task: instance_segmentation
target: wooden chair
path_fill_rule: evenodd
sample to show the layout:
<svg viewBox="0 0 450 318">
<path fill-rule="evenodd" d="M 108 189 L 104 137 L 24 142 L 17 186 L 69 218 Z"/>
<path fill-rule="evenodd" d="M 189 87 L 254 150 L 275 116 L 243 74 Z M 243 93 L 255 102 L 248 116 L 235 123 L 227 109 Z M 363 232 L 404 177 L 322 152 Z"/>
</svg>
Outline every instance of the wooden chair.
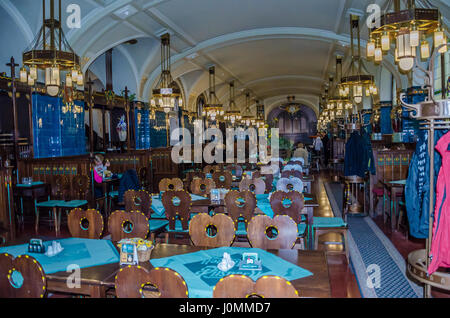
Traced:
<svg viewBox="0 0 450 318">
<path fill-rule="evenodd" d="M 191 181 L 190 188 L 191 193 L 202 196 L 209 197 L 210 195 L 211 189 L 213 189 L 216 187 L 215 183 L 213 179 L 202 179 L 196 178 Z"/>
<path fill-rule="evenodd" d="M 159 190 L 160 192 L 172 190 L 173 191 L 182 191 L 184 190 L 184 186 L 182 180 L 178 178 L 173 178 L 171 179 L 167 178 L 163 178 L 159 183 Z"/>
<path fill-rule="evenodd" d="M 201 213 L 194 216 L 191 220 L 189 226 L 189 231 L 190 237 L 195 246 L 214 247 L 230 246 L 233 243 L 235 235 L 235 229 L 233 220 L 228 216 L 224 214 L 217 214 L 212 217 L 205 213 Z"/>
<path fill-rule="evenodd" d="M 246 236 L 248 223 L 253 217 L 257 206 L 257 202 L 255 194 L 250 191 L 246 191 L 238 192 L 240 191 L 230 190 L 225 196 L 224 203 L 229 216 L 231 217 L 234 222 L 236 230 L 236 235 L 241 236 Z M 240 226 L 243 224 L 245 226 Z"/>
<path fill-rule="evenodd" d="M 226 171 L 222 171 L 220 172 L 214 172 L 212 176 L 216 186 L 216 188 L 220 188 L 231 189 L 232 180 L 232 176 L 230 172 Z"/>
<path fill-rule="evenodd" d="M 229 172 L 234 176 L 238 178 L 242 177 L 243 171 L 242 167 L 239 165 L 235 164 L 231 164 L 231 165 L 226 166 L 225 170 Z"/>
<path fill-rule="evenodd" d="M 147 167 L 141 167 L 138 174 L 140 183 L 141 183 L 141 187 L 145 189 L 148 189 L 149 186 L 148 169 Z"/>
<path fill-rule="evenodd" d="M 188 298 L 188 291 L 186 283 L 180 274 L 168 268 L 154 268 L 149 271 L 145 268 L 141 266 L 128 266 L 120 269 L 115 278 L 115 286 L 116 296 L 119 298 Z"/>
<path fill-rule="evenodd" d="M 172 191 L 170 190 L 163 193 L 161 198 L 165 211 L 166 217 L 169 222 L 169 228 L 166 234 L 166 241 L 168 244 L 169 238 L 169 234 L 188 234 L 190 214 L 191 210 L 191 203 L 192 199 L 189 193 L 185 191 Z"/>
<path fill-rule="evenodd" d="M 202 179 L 206 179 L 206 175 L 204 172 L 200 171 L 190 171 L 186 173 L 185 184 L 185 190 L 189 191 L 192 181 L 197 178 Z"/>
<path fill-rule="evenodd" d="M 342 251 L 327 251 L 327 254 L 334 254 L 345 255 L 348 265 L 349 263 L 349 248 L 347 236 L 348 228 L 348 224 L 343 224 L 339 226 L 332 226 L 328 225 L 324 226 L 320 224 L 319 219 L 327 219 L 325 218 L 316 218 L 315 216 L 313 227 L 314 245 L 314 249 L 318 251 L 319 241 L 319 237 L 322 235 L 332 233 L 340 234 L 343 239 L 343 243 L 337 242 L 325 242 L 325 244 L 329 243 L 334 244 L 342 244 L 343 246 Z M 339 223 L 343 222 L 342 218 L 328 218 L 335 220 Z"/>
<path fill-rule="evenodd" d="M 307 231 L 307 225 L 303 222 L 307 220 L 307 218 L 303 219 L 301 212 L 304 207 L 304 195 L 297 191 L 292 191 L 286 192 L 280 191 L 276 191 L 272 193 L 270 199 L 270 203 L 274 216 L 279 215 L 286 215 L 290 217 L 297 223 L 298 227 L 298 236 L 304 249 L 306 248 L 306 242 L 305 242 Z"/>
<path fill-rule="evenodd" d="M 93 209 L 83 210 L 79 208 L 75 208 L 70 211 L 68 215 L 68 225 L 69 231 L 72 237 L 86 238 L 91 239 L 99 239 L 103 232 L 104 228 L 104 224 L 103 217 L 98 210 Z"/>
<path fill-rule="evenodd" d="M 124 197 L 125 207 L 125 211 L 129 212 L 132 211 L 139 211 L 143 213 L 148 217 L 150 217 L 151 212 L 152 196 L 145 190 L 138 190 L 140 191 L 133 190 L 129 190 L 125 192 Z"/>
<path fill-rule="evenodd" d="M 151 236 L 151 240 L 155 240 L 155 235 L 164 231 L 168 223 L 165 219 L 152 218 L 152 214 L 153 210 L 151 209 L 152 199 L 152 195 L 145 190 L 128 190 L 124 195 L 125 207 L 125 211 L 129 212 L 136 211 L 142 212 L 148 218 L 149 222 L 149 229 Z"/>
<path fill-rule="evenodd" d="M 241 191 L 245 191 L 247 190 L 253 192 L 255 195 L 264 194 L 266 189 L 266 184 L 262 178 L 256 178 L 250 179 L 244 178 L 239 184 L 239 190 Z"/>
<path fill-rule="evenodd" d="M 304 207 L 304 198 L 303 194 L 296 191 L 282 192 L 284 191 L 276 191 L 271 194 L 270 200 L 270 204 L 275 216 L 276 215 L 288 215 L 298 224 L 302 221 L 301 212 Z"/>
<path fill-rule="evenodd" d="M 302 173 L 300 171 L 294 170 L 291 170 L 287 171 L 283 171 L 281 174 L 281 178 L 287 178 L 291 177 L 302 178 Z"/>
<path fill-rule="evenodd" d="M 36 259 L 27 255 L 21 255 L 14 259 L 13 256 L 6 253 L 0 254 L 0 298 L 43 298 L 46 293 L 47 283 L 44 271 L 43 271 L 42 267 Z M 14 278 L 22 274 L 23 282 Z"/>
<path fill-rule="evenodd" d="M 84 200 L 87 198 L 89 191 L 89 177 L 85 175 L 78 175 L 73 178 L 72 183 L 74 198 L 80 200 Z"/>
<path fill-rule="evenodd" d="M 219 280 L 219 281 L 215 286 L 213 290 L 213 298 L 299 298 L 298 291 L 294 288 L 290 282 L 281 277 L 269 275 L 261 277 L 255 282 L 249 277 L 242 275 L 229 275 Z"/>
<path fill-rule="evenodd" d="M 274 176 L 272 172 L 272 174 L 268 173 L 262 173 L 259 171 L 258 171 L 254 173 L 253 178 L 261 178 L 265 183 L 265 193 L 267 194 L 272 192 Z M 268 169 L 272 170 L 270 167 Z"/>
<path fill-rule="evenodd" d="M 207 165 L 203 168 L 203 172 L 206 174 L 213 174 L 215 172 L 220 172 L 221 170 L 220 166 L 216 165 L 212 166 L 214 165 Z"/>
<path fill-rule="evenodd" d="M 125 238 L 139 238 L 146 239 L 149 232 L 149 221 L 145 214 L 139 211 L 132 211 L 128 212 L 119 210 L 113 212 L 110 216 L 108 220 L 108 230 L 111 235 L 111 239 L 113 242 L 117 242 Z"/>
<path fill-rule="evenodd" d="M 290 217 L 286 215 L 276 215 L 273 219 L 266 215 L 255 215 L 250 221 L 248 225 L 247 235 L 250 243 L 253 248 L 270 249 L 289 249 L 293 248 L 297 240 L 298 234 L 298 227 L 296 222 Z"/>
</svg>

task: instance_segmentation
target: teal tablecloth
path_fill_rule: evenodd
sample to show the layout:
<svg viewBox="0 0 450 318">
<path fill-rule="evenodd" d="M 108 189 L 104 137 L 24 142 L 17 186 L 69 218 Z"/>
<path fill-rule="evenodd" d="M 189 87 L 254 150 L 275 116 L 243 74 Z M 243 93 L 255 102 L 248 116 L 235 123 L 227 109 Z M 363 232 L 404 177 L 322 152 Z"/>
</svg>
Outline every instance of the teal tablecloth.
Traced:
<svg viewBox="0 0 450 318">
<path fill-rule="evenodd" d="M 263 250 L 254 248 L 226 247 L 225 247 L 158 259 L 151 259 L 151 264 L 156 267 L 167 267 L 178 272 L 184 279 L 187 285 L 189 294 L 189 298 L 211 298 L 213 294 L 213 289 L 219 280 L 225 276 L 233 274 L 246 275 L 255 280 L 265 275 L 276 275 L 284 278 L 290 281 L 314 275 L 311 272 L 282 259 L 275 255 Z M 238 265 L 244 252 L 258 253 L 259 257 L 262 261 L 262 271 L 238 271 Z M 236 264 L 233 268 L 226 272 L 221 271 L 216 267 L 222 259 L 224 251 L 229 253 Z"/>
<path fill-rule="evenodd" d="M 38 185 L 44 184 L 44 182 L 38 181 L 34 182 L 30 183 L 32 184 L 16 184 L 16 187 L 30 187 Z"/>
<path fill-rule="evenodd" d="M 151 216 L 153 217 L 158 218 L 165 218 L 165 210 L 161 200 L 160 196 L 152 196 L 152 205 L 151 207 L 155 213 Z M 204 200 L 208 198 L 200 196 L 199 195 L 191 194 L 191 197 L 192 201 Z"/>
<path fill-rule="evenodd" d="M 392 181 L 388 182 L 391 184 L 398 185 L 406 185 L 406 180 L 398 180 L 396 181 Z"/>
<path fill-rule="evenodd" d="M 32 256 L 41 264 L 45 273 L 49 274 L 62 271 L 66 271 L 68 266 L 73 264 L 77 265 L 81 268 L 96 266 L 119 262 L 119 253 L 111 241 L 107 240 L 101 240 L 74 238 L 69 238 L 65 239 L 58 239 L 64 249 L 61 253 L 53 257 L 49 257 L 44 254 L 34 253 L 28 253 L 28 244 L 4 247 L 0 248 L 0 253 L 7 253 L 16 257 L 25 254 Z M 43 243 L 47 248 L 53 241 L 48 241 Z"/>
</svg>

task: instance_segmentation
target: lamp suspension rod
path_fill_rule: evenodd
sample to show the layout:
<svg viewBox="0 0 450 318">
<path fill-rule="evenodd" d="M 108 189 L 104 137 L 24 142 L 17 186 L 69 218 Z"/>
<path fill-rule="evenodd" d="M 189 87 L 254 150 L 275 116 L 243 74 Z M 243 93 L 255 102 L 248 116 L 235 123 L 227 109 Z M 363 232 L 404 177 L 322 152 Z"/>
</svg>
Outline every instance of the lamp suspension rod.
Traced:
<svg viewBox="0 0 450 318">
<path fill-rule="evenodd" d="M 42 29 L 43 39 L 43 49 L 46 50 L 46 43 L 45 26 L 45 20 L 46 12 L 45 7 L 46 3 L 44 2 L 47 0 L 42 0 L 43 6 L 43 25 Z"/>
</svg>

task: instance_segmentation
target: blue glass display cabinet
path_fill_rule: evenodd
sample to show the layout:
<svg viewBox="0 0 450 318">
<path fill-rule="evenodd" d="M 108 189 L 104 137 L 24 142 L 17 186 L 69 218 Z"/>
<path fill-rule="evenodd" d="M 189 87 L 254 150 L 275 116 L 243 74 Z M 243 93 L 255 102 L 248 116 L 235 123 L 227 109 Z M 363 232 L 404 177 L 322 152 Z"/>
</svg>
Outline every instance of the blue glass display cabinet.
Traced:
<svg viewBox="0 0 450 318">
<path fill-rule="evenodd" d="M 32 113 L 34 141 L 34 154 L 35 158 L 45 158 L 81 155 L 86 153 L 86 143 L 84 121 L 84 102 L 80 101 L 75 101 L 70 105 L 64 104 L 61 98 L 48 96 L 35 93 L 32 96 Z"/>
</svg>

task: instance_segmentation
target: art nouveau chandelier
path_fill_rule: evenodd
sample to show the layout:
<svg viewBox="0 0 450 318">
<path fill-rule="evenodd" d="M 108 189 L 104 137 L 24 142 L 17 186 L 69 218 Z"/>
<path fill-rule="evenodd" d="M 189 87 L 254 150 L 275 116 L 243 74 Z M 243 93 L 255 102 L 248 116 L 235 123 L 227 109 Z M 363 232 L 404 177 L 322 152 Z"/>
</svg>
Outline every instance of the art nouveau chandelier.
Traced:
<svg viewBox="0 0 450 318">
<path fill-rule="evenodd" d="M 170 50 L 170 34 L 166 33 L 161 36 L 161 75 L 155 89 L 153 89 L 153 97 L 150 101 L 151 107 L 158 107 L 163 109 L 166 114 L 175 108 L 176 101 L 178 100 L 178 107 L 182 107 L 181 91 L 177 88 L 173 80 L 170 69 L 171 66 L 170 61 L 171 57 Z"/>
<path fill-rule="evenodd" d="M 224 115 L 224 110 L 222 105 L 218 99 L 215 93 L 215 68 L 216 67 L 212 66 L 209 69 L 209 98 L 208 102 L 204 107 L 203 113 L 202 115 L 207 117 L 208 118 L 212 121 L 216 121 L 214 120 L 219 119 Z"/>
<path fill-rule="evenodd" d="M 255 126 L 258 128 L 263 128 L 265 125 L 265 109 L 264 104 L 259 103 L 259 101 L 256 101 L 257 107 L 257 116 L 255 122 Z"/>
<path fill-rule="evenodd" d="M 248 91 L 246 94 L 246 107 L 244 113 L 241 117 L 241 123 L 249 127 L 252 125 L 252 121 L 254 122 L 255 117 L 251 114 L 250 105 L 250 94 Z"/>
<path fill-rule="evenodd" d="M 235 102 L 235 90 L 234 81 L 232 81 L 229 85 L 229 93 L 230 97 L 229 104 L 229 109 L 225 112 L 224 119 L 229 122 L 233 125 L 237 122 L 241 120 L 241 114 L 239 110 L 237 108 Z"/>
<path fill-rule="evenodd" d="M 350 66 L 345 76 L 342 77 L 339 87 L 339 96 L 342 97 L 347 98 L 357 104 L 361 104 L 364 97 L 370 97 L 378 95 L 378 90 L 374 80 L 374 76 L 363 73 L 363 63 L 361 55 L 360 34 L 359 17 L 355 15 L 351 15 L 350 23 L 351 45 L 352 58 Z M 357 42 L 357 47 L 355 50 L 354 40 L 355 42 L 355 35 Z"/>
<path fill-rule="evenodd" d="M 329 78 L 329 86 L 327 99 L 325 101 L 326 107 L 330 112 L 330 114 L 334 115 L 338 118 L 342 118 L 346 110 L 352 110 L 353 106 L 352 102 L 346 97 L 341 96 L 337 94 L 339 90 L 339 85 L 342 80 L 342 57 L 337 55 L 336 60 L 336 80 L 337 84 L 335 86 L 333 83 L 334 78 L 332 77 Z"/>
<path fill-rule="evenodd" d="M 383 60 L 383 56 L 389 52 L 393 43 L 395 44 L 395 52 L 394 50 L 395 61 L 402 72 L 408 72 L 413 68 L 417 50 L 420 46 L 420 55 L 423 60 L 429 59 L 430 55 L 430 46 L 427 37 L 433 35 L 434 49 L 446 43 L 447 39 L 441 24 L 440 10 L 434 9 L 415 8 L 415 0 L 408 0 L 406 6 L 406 10 L 401 10 L 401 4 L 400 0 L 391 0 L 386 8 L 394 10 L 383 15 L 380 20 L 380 26 L 369 30 L 370 36 L 367 46 L 367 57 L 379 63 Z M 439 49 L 439 53 L 444 53 L 448 50 L 446 44 Z"/>
<path fill-rule="evenodd" d="M 59 0 L 59 12 L 58 19 L 55 19 L 55 0 L 50 0 L 50 18 L 46 20 L 46 1 L 43 1 L 43 23 L 39 32 L 30 46 L 23 54 L 23 65 L 20 71 L 20 82 L 33 86 L 38 79 L 38 70 L 43 70 L 45 73 L 45 85 L 47 93 L 52 96 L 56 96 L 60 93 L 61 79 L 65 77 L 65 84 L 66 88 L 71 88 L 76 85 L 79 86 L 84 86 L 84 79 L 80 64 L 80 59 L 75 53 L 66 40 L 61 24 L 61 0 Z"/>
</svg>

